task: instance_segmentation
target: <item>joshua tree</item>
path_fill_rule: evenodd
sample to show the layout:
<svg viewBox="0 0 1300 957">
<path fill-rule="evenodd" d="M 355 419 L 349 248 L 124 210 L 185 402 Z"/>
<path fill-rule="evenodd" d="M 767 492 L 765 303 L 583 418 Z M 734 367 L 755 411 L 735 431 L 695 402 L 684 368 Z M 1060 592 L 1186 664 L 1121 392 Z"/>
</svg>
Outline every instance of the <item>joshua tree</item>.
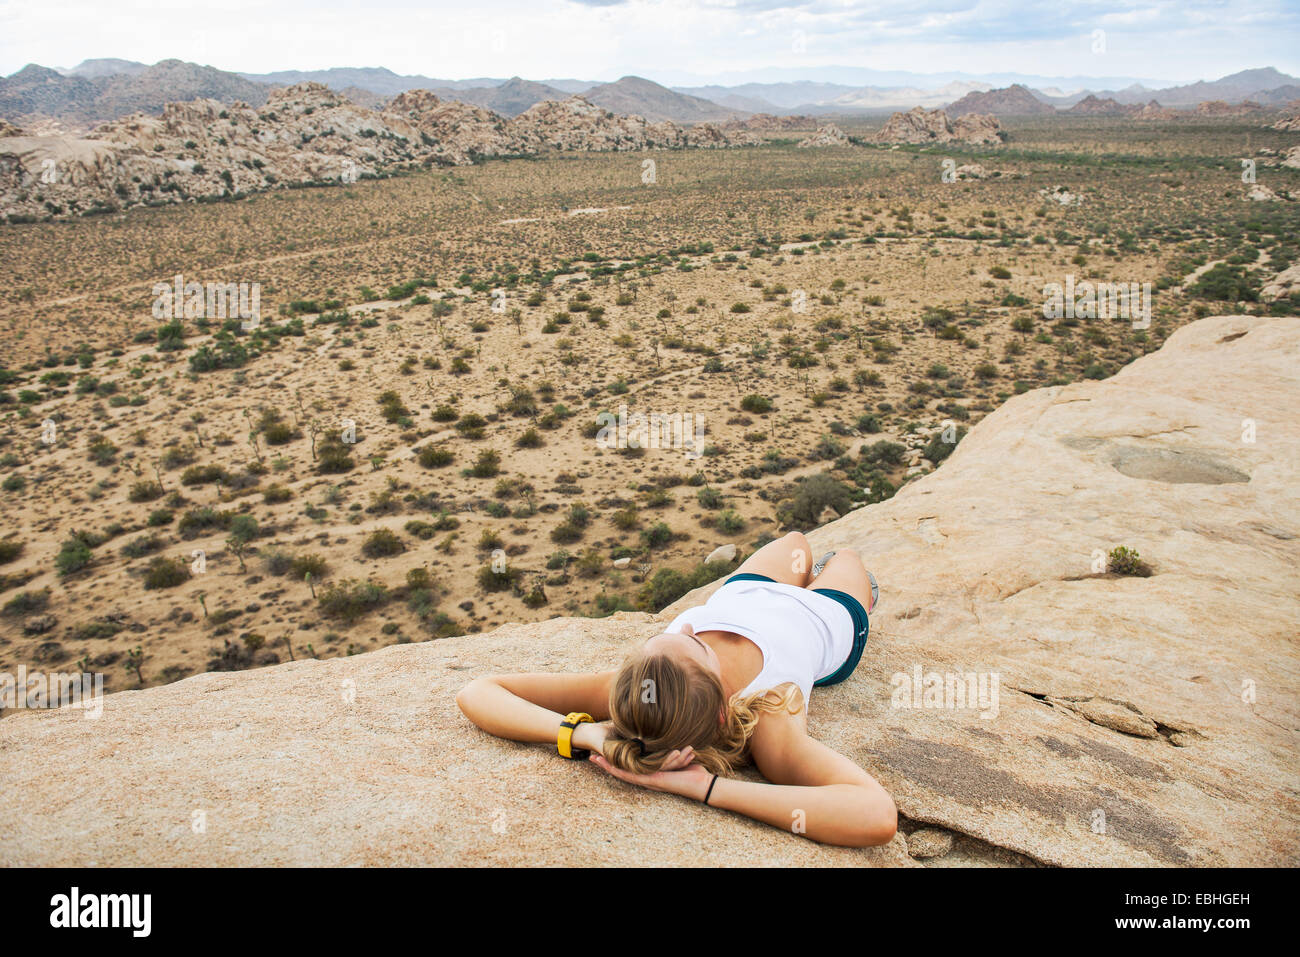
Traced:
<svg viewBox="0 0 1300 957">
<path fill-rule="evenodd" d="M 126 664 L 127 670 L 135 673 L 138 685 L 142 687 L 143 685 L 142 671 L 141 671 L 143 656 L 142 648 L 139 646 L 128 651 L 128 660 Z"/>
<path fill-rule="evenodd" d="M 237 515 L 231 523 L 231 532 L 226 541 L 227 547 L 235 553 L 240 563 L 240 572 L 246 572 L 246 566 L 244 557 L 251 542 L 257 535 L 259 530 L 256 520 L 248 515 Z"/>
<path fill-rule="evenodd" d="M 317 458 L 317 440 L 318 436 L 324 429 L 315 418 L 308 421 L 308 429 L 311 439 L 311 454 L 314 462 Z"/>
</svg>

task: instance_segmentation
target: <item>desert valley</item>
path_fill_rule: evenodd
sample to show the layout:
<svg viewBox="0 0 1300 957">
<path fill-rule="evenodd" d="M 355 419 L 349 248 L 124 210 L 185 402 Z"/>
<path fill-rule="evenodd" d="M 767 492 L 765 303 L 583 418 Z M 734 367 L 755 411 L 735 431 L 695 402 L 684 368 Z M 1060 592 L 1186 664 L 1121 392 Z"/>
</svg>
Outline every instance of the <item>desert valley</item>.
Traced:
<svg viewBox="0 0 1300 957">
<path fill-rule="evenodd" d="M 114 690 L 304 657 L 327 657 L 553 616 L 658 609 L 789 528 L 808 528 L 875 501 L 940 465 L 968 429 L 1013 393 L 1111 375 L 1196 317 L 1227 311 L 1283 316 L 1295 310 L 1300 162 L 1292 113 L 1013 116 L 902 110 L 882 124 L 755 121 L 690 127 L 610 114 L 579 97 L 537 105 L 508 121 L 481 108 L 407 91 L 376 113 L 311 82 L 274 91 L 261 109 L 202 100 L 112 122 L 91 135 L 0 139 L 5 285 L 0 315 L 5 516 L 0 666 L 94 667 Z M 1068 285 L 1071 309 L 1045 309 L 1047 287 Z M 665 418 L 665 434 L 637 433 L 637 415 Z M 1125 296 L 1108 303 L 1104 285 L 1123 284 Z M 1257 182 L 1243 184 L 1243 157 L 1257 169 Z M 1100 310 L 1082 301 L 1101 283 Z"/>
<path fill-rule="evenodd" d="M 315 733 L 296 707 L 275 713 L 280 696 L 319 696 L 340 766 L 354 762 L 351 788 L 374 757 L 393 774 L 422 775 L 435 807 L 462 807 L 451 781 L 488 780 L 475 828 L 419 821 L 440 862 L 637 864 L 617 795 L 600 794 L 588 850 L 555 849 L 536 836 L 560 826 L 557 809 L 497 786 L 540 776 L 541 758 L 523 749 L 414 755 L 415 744 L 469 727 L 452 704 L 458 686 L 486 669 L 595 666 L 701 596 L 764 544 L 797 530 L 828 548 L 854 547 L 881 574 L 871 681 L 915 661 L 994 664 L 1005 677 L 1010 721 L 886 712 L 888 693 L 865 681 L 827 694 L 845 707 L 819 728 L 897 793 L 902 838 L 872 852 L 870 863 L 1029 866 L 1294 862 L 1293 654 L 1295 458 L 1278 410 L 1291 401 L 1300 311 L 1300 81 L 1268 67 L 1166 88 L 1039 88 L 961 79 L 924 88 L 777 82 L 671 88 L 634 75 L 611 81 L 438 79 L 376 69 L 231 74 L 179 60 L 89 60 L 71 71 L 31 65 L 0 79 L 0 674 L 96 674 L 121 705 L 110 748 L 59 712 L 49 724 L 0 697 L 4 750 L 24 769 L 59 720 L 73 769 L 128 751 L 140 762 L 131 789 L 227 777 L 279 786 L 255 754 L 295 755 L 297 824 L 261 832 L 262 807 L 223 845 L 188 844 L 187 807 L 152 795 L 149 838 L 122 842 L 90 790 L 68 799 L 66 819 L 25 811 L 20 849 L 1 862 L 76 863 L 84 811 L 106 850 L 98 861 L 188 863 L 427 863 L 298 750 Z M 728 863 L 677 806 L 640 805 L 648 822 L 687 836 L 664 852 L 671 863 Z M 838 850 L 777 845 L 763 825 L 734 823 L 729 840 L 784 865 L 842 863 Z M 1241 601 L 1240 643 L 1209 650 L 1194 637 L 1220 606 Z M 503 808 L 548 824 L 509 842 L 483 822 Z M 1262 668 L 1260 704 L 1233 709 L 1239 669 Z M 339 682 L 366 684 L 371 698 L 335 706 Z M 1094 840 L 1094 805 L 1104 803 L 1117 838 Z"/>
</svg>

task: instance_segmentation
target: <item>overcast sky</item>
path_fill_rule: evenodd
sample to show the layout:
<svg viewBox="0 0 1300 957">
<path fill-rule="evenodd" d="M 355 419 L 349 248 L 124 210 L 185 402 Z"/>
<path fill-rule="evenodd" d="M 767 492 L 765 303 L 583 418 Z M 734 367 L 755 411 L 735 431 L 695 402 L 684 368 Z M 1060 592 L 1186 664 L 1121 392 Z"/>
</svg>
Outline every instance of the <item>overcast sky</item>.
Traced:
<svg viewBox="0 0 1300 957">
<path fill-rule="evenodd" d="M 381 65 L 400 73 L 449 78 L 525 76 L 609 80 L 631 73 L 674 84 L 817 76 L 823 67 L 985 74 L 1013 72 L 1046 76 L 1134 77 L 1173 82 L 1215 78 L 1246 68 L 1269 66 L 1300 75 L 1300 0 L 1151 0 L 1127 3 L 1102 0 L 893 0 L 457 0 L 0 0 L 0 73 L 9 74 L 30 62 L 69 68 L 86 58 L 115 57 L 151 63 L 172 57 L 242 72 Z"/>
</svg>

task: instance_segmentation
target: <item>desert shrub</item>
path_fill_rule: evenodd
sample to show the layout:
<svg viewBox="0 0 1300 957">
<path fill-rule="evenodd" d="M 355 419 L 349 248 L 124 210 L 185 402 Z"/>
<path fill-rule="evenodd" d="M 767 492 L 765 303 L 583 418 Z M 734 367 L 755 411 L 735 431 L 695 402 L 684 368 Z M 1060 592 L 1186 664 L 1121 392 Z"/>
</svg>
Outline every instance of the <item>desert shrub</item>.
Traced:
<svg viewBox="0 0 1300 957">
<path fill-rule="evenodd" d="M 490 449 L 484 449 L 479 454 L 475 462 L 468 471 L 471 476 L 479 478 L 488 478 L 496 476 L 500 470 L 500 455 L 497 451 Z"/>
<path fill-rule="evenodd" d="M 351 579 L 343 582 L 331 584 L 322 589 L 318 596 L 318 606 L 323 616 L 329 618 L 338 618 L 350 623 L 360 618 L 381 606 L 391 597 L 385 585 L 381 583 Z"/>
<path fill-rule="evenodd" d="M 280 548 L 273 548 L 262 551 L 261 557 L 268 573 L 277 576 L 285 575 L 292 569 L 294 560 L 292 555 Z"/>
<path fill-rule="evenodd" d="M 720 509 L 724 503 L 724 495 L 717 489 L 709 486 L 701 487 L 697 494 L 697 500 L 701 506 L 707 509 Z"/>
<path fill-rule="evenodd" d="M 1106 571 L 1120 575 L 1142 577 L 1149 577 L 1151 573 L 1149 565 L 1142 561 L 1138 552 L 1125 546 L 1117 546 L 1108 553 Z"/>
<path fill-rule="evenodd" d="M 181 476 L 181 484 L 188 486 L 193 486 L 217 482 L 228 484 L 230 480 L 230 475 L 225 469 L 217 465 L 196 466 L 185 469 Z"/>
<path fill-rule="evenodd" d="M 17 617 L 37 613 L 44 610 L 48 605 L 51 594 L 50 590 L 47 586 L 39 591 L 32 592 L 26 591 L 20 592 L 6 602 L 0 612 L 6 616 Z"/>
<path fill-rule="evenodd" d="M 808 477 L 800 484 L 795 494 L 790 511 L 791 517 L 796 524 L 807 526 L 814 526 L 823 512 L 828 506 L 841 515 L 848 511 L 852 498 L 852 490 L 846 485 L 827 473 L 820 473 Z"/>
<path fill-rule="evenodd" d="M 484 437 L 487 420 L 481 415 L 474 413 L 470 413 L 461 417 L 457 422 L 455 428 L 467 438 L 478 439 Z"/>
<path fill-rule="evenodd" d="M 164 489 L 157 481 L 147 481 L 134 482 L 128 493 L 128 501 L 135 503 L 142 503 L 156 500 L 164 495 Z"/>
<path fill-rule="evenodd" d="M 328 433 L 318 448 L 318 456 L 317 467 L 320 472 L 326 474 L 340 474 L 350 471 L 355 467 L 355 463 L 351 456 L 351 446 L 342 441 L 338 431 Z"/>
<path fill-rule="evenodd" d="M 769 412 L 772 407 L 771 400 L 763 396 L 756 394 L 750 394 L 741 399 L 740 408 L 744 411 L 756 414 L 763 414 Z"/>
<path fill-rule="evenodd" d="M 612 521 L 615 527 L 623 531 L 628 531 L 636 528 L 640 522 L 639 512 L 635 506 L 631 506 L 616 512 L 612 515 Z"/>
<path fill-rule="evenodd" d="M 672 539 L 673 535 L 671 528 L 665 523 L 660 522 L 642 532 L 642 539 L 648 549 L 666 546 Z"/>
<path fill-rule="evenodd" d="M 205 532 L 229 529 L 234 513 L 220 511 L 204 506 L 190 511 L 181 517 L 178 527 L 178 531 L 184 538 L 194 538 Z"/>
<path fill-rule="evenodd" d="M 155 535 L 144 535 L 134 539 L 122 547 L 121 552 L 123 556 L 132 559 L 142 557 L 160 550 L 164 544 L 161 538 Z"/>
<path fill-rule="evenodd" d="M 584 533 L 582 528 L 568 521 L 565 521 L 550 532 L 550 539 L 558 544 L 571 544 L 581 539 Z"/>
<path fill-rule="evenodd" d="M 427 445 L 420 449 L 417 457 L 420 465 L 426 468 L 440 468 L 451 464 L 455 456 L 451 450 L 441 446 Z"/>
<path fill-rule="evenodd" d="M 522 574 L 519 570 L 509 566 L 497 570 L 491 562 L 482 566 L 477 573 L 477 580 L 480 587 L 489 592 L 498 592 L 512 589 Z"/>
<path fill-rule="evenodd" d="M 314 581 L 324 577 L 328 572 L 328 565 L 325 558 L 317 554 L 306 554 L 297 556 L 292 560 L 291 569 L 292 577 L 304 580 L 309 573 Z"/>
<path fill-rule="evenodd" d="M 862 448 L 859 454 L 864 464 L 870 467 L 891 467 L 901 465 L 904 460 L 906 449 L 902 444 L 882 440 Z"/>
<path fill-rule="evenodd" d="M 296 436 L 295 430 L 289 424 L 277 421 L 269 424 L 263 428 L 263 434 L 266 441 L 269 445 L 283 445 L 293 440 Z"/>
<path fill-rule="evenodd" d="M 105 437 L 100 437 L 89 445 L 88 452 L 90 459 L 101 466 L 111 464 L 118 451 L 118 447 Z"/>
<path fill-rule="evenodd" d="M 193 463 L 195 456 L 194 446 L 171 446 L 162 453 L 161 462 L 163 468 L 169 470 Z"/>
<path fill-rule="evenodd" d="M 60 574 L 66 576 L 80 570 L 90 563 L 93 557 L 90 546 L 81 536 L 74 534 L 64 541 L 55 559 L 55 565 Z"/>
<path fill-rule="evenodd" d="M 159 555 L 152 560 L 145 574 L 144 585 L 145 589 L 158 589 L 175 587 L 189 580 L 191 575 L 188 565 L 180 559 L 168 558 Z"/>
<path fill-rule="evenodd" d="M 430 523 L 418 520 L 410 520 L 404 526 L 404 530 L 409 534 L 421 540 L 429 540 L 435 536 L 437 529 Z"/>
<path fill-rule="evenodd" d="M 7 539 L 0 542 L 0 565 L 6 564 L 14 560 L 21 555 L 25 547 L 24 543 L 13 539 Z"/>
<path fill-rule="evenodd" d="M 1205 272 L 1191 285 L 1189 292 L 1196 297 L 1210 300 L 1231 302 L 1244 301 L 1253 302 L 1258 300 L 1258 278 L 1248 273 L 1243 266 L 1220 263 Z"/>
<path fill-rule="evenodd" d="M 381 528 L 372 532 L 364 541 L 362 547 L 362 554 L 369 558 L 387 557 L 398 554 L 405 550 L 405 546 L 399 537 L 389 529 Z"/>
<path fill-rule="evenodd" d="M 638 596 L 638 603 L 642 609 L 657 612 L 693 589 L 706 585 L 730 571 L 730 564 L 724 562 L 702 563 L 687 573 L 671 569 L 660 569 L 641 590 Z"/>
<path fill-rule="evenodd" d="M 845 453 L 847 446 L 828 435 L 822 437 L 809 453 L 809 457 L 815 461 L 834 459 Z"/>
<path fill-rule="evenodd" d="M 948 457 L 955 448 L 956 444 L 964 437 L 967 431 L 965 427 L 958 427 L 953 434 L 954 441 L 945 441 L 943 431 L 935 434 L 926 445 L 923 452 L 923 457 L 936 465 Z"/>
<path fill-rule="evenodd" d="M 382 413 L 387 422 L 400 423 L 404 420 L 409 419 L 410 412 L 403 403 L 399 395 L 395 391 L 389 390 L 380 394 L 378 398 Z"/>
<path fill-rule="evenodd" d="M 746 522 L 734 509 L 725 509 L 718 515 L 716 526 L 718 530 L 724 534 L 733 535 L 744 529 Z"/>
<path fill-rule="evenodd" d="M 278 485 L 272 485 L 263 492 L 263 499 L 266 504 L 276 504 L 288 501 L 293 497 L 293 493 L 291 489 Z"/>
</svg>

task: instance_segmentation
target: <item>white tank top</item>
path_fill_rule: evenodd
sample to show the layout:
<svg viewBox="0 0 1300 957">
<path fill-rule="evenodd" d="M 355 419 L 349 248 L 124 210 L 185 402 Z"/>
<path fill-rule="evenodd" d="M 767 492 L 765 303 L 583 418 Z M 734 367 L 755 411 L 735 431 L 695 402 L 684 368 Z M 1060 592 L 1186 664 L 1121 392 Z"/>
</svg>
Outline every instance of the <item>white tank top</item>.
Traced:
<svg viewBox="0 0 1300 957">
<path fill-rule="evenodd" d="M 821 593 L 793 585 L 749 580 L 724 584 L 704 604 L 680 613 L 664 631 L 679 634 L 686 623 L 696 632 L 715 630 L 737 633 L 754 642 L 763 654 L 763 667 L 757 677 L 740 693 L 770 689 L 788 681 L 798 685 L 807 704 L 814 682 L 834 673 L 847 659 L 853 647 L 854 623 L 847 609 L 837 601 Z"/>
</svg>

